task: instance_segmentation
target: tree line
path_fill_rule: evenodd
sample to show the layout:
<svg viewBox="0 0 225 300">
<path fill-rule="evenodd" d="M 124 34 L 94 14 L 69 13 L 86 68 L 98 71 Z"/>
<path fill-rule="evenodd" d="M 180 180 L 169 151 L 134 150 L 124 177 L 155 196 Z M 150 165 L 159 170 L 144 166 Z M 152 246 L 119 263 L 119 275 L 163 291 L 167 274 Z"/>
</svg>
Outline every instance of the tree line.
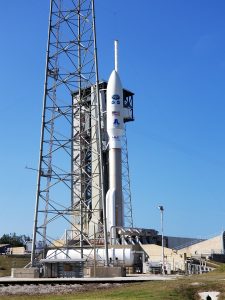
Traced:
<svg viewBox="0 0 225 300">
<path fill-rule="evenodd" d="M 29 236 L 23 235 L 18 235 L 15 233 L 11 233 L 9 234 L 3 234 L 1 238 L 0 239 L 0 244 L 9 244 L 13 247 L 16 247 L 25 246 L 25 245 L 27 241 L 31 241 L 31 238 Z"/>
</svg>

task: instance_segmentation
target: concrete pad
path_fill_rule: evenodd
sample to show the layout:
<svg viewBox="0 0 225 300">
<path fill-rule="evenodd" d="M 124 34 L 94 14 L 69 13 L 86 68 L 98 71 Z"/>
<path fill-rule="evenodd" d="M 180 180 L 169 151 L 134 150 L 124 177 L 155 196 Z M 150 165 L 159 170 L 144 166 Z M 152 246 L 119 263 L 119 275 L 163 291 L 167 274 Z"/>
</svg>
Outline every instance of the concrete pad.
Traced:
<svg viewBox="0 0 225 300">
<path fill-rule="evenodd" d="M 102 278 L 92 278 L 88 277 L 80 278 L 20 278 L 4 277 L 0 277 L 0 284 L 12 284 L 21 283 L 25 284 L 34 283 L 66 283 L 64 282 L 71 283 L 91 283 L 95 282 L 104 283 L 110 283 L 117 282 L 121 283 L 151 281 L 159 281 L 172 280 L 177 278 L 180 276 L 170 275 L 165 276 L 159 275 L 136 274 L 132 274 L 132 276 L 128 275 L 125 277 Z"/>
</svg>

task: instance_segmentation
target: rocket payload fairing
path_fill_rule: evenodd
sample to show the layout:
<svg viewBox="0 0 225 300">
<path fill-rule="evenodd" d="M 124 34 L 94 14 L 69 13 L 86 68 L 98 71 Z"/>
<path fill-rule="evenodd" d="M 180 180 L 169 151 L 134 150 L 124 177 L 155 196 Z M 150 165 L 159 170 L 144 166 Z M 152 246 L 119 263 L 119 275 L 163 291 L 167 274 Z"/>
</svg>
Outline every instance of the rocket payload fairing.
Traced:
<svg viewBox="0 0 225 300">
<path fill-rule="evenodd" d="M 117 41 L 115 41 L 115 70 L 113 70 L 110 76 L 107 87 L 107 131 L 109 139 L 109 189 L 106 195 L 106 206 L 107 228 L 108 232 L 111 232 L 112 243 L 115 243 L 116 233 L 115 227 L 119 227 L 124 225 L 123 218 L 124 220 L 123 211 L 123 205 L 122 182 L 122 172 L 121 149 L 121 137 L 124 133 L 124 119 L 123 96 L 123 89 L 118 72 L 117 63 Z"/>
<path fill-rule="evenodd" d="M 120 138 L 124 133 L 124 125 L 123 102 L 123 91 L 121 82 L 117 71 L 113 70 L 111 74 L 108 82 L 107 91 L 107 131 L 109 138 L 109 145 L 110 149 L 113 148 L 121 148 Z"/>
</svg>

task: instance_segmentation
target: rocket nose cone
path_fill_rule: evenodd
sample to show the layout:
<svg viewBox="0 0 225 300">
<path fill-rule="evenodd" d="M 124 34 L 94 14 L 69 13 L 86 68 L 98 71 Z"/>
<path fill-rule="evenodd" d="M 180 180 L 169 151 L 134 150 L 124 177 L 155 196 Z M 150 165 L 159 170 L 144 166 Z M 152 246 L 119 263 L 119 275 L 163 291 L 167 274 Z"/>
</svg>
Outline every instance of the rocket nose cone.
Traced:
<svg viewBox="0 0 225 300">
<path fill-rule="evenodd" d="M 115 70 L 113 70 L 110 75 L 110 78 L 114 78 L 115 79 L 118 75 L 117 71 Z"/>
<path fill-rule="evenodd" d="M 121 88 L 122 90 L 122 86 L 120 78 L 118 72 L 115 70 L 113 70 L 109 78 L 108 82 L 108 86 L 115 86 L 120 89 Z"/>
</svg>

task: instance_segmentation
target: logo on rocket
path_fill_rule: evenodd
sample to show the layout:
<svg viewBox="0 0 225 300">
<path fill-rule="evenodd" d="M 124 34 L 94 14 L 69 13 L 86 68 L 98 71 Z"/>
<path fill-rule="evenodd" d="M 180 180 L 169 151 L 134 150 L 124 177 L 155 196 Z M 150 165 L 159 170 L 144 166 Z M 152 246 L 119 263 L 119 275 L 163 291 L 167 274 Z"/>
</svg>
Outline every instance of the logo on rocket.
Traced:
<svg viewBox="0 0 225 300">
<path fill-rule="evenodd" d="M 113 123 L 114 126 L 117 127 L 120 125 L 119 120 L 117 119 L 115 119 Z"/>
<path fill-rule="evenodd" d="M 112 100 L 111 104 L 115 105 L 113 104 L 118 104 L 119 106 L 120 102 L 120 95 L 116 94 L 115 93 L 112 97 L 113 100 Z"/>
<path fill-rule="evenodd" d="M 117 94 L 116 94 L 112 96 L 112 99 L 117 100 L 121 99 L 119 98 L 121 97 Z"/>
</svg>

